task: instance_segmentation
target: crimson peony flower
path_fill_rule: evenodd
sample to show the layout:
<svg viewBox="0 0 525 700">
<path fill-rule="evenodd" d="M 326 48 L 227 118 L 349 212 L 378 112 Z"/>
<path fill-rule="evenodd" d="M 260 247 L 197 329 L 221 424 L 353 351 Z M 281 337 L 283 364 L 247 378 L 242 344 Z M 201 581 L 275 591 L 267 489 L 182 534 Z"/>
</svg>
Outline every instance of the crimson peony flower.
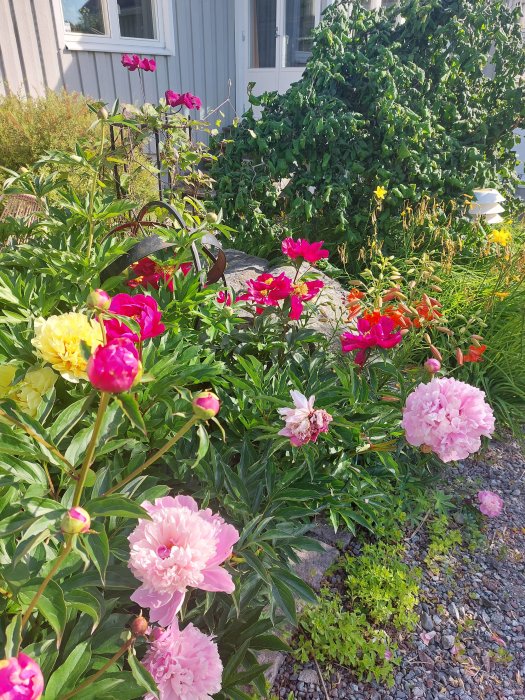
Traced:
<svg viewBox="0 0 525 700">
<path fill-rule="evenodd" d="M 20 652 L 17 657 L 12 657 L 8 659 L 4 659 L 0 661 L 0 696 L 1 700 L 39 700 L 43 694 L 44 686 L 44 679 L 40 668 L 36 662 L 24 653 Z"/>
<path fill-rule="evenodd" d="M 155 300 L 151 296 L 139 294 L 132 296 L 125 293 L 121 293 L 114 296 L 111 300 L 109 311 L 117 315 L 129 317 L 138 323 L 140 328 L 140 337 L 127 325 L 117 319 L 108 319 L 104 321 L 108 341 L 123 337 L 128 338 L 134 342 L 138 342 L 161 335 L 167 329 L 161 321 L 162 315 Z"/>
<path fill-rule="evenodd" d="M 220 691 L 223 667 L 216 644 L 211 637 L 204 634 L 191 623 L 181 630 L 176 622 L 167 629 L 156 635 L 142 661 L 143 664 L 153 677 L 159 689 L 161 700 L 208 700 Z M 149 693 L 145 695 L 144 700 L 154 700 L 155 696 Z"/>
<path fill-rule="evenodd" d="M 329 251 L 326 249 L 322 249 L 323 241 L 311 243 L 304 239 L 299 239 L 295 241 L 290 236 L 282 242 L 282 252 L 291 259 L 301 258 L 309 263 L 314 264 L 320 260 L 329 257 Z"/>
<path fill-rule="evenodd" d="M 395 331 L 395 326 L 394 322 L 391 318 L 379 315 L 377 322 L 373 323 L 367 318 L 363 317 L 357 320 L 357 334 L 346 332 L 341 335 L 342 352 L 347 352 L 358 350 L 355 356 L 354 360 L 356 364 L 363 366 L 367 358 L 370 349 L 377 347 L 388 349 L 397 345 L 402 341 L 402 337 L 401 333 Z"/>
<path fill-rule="evenodd" d="M 285 423 L 285 427 L 278 434 L 289 438 L 292 446 L 301 446 L 310 442 L 316 442 L 319 434 L 328 432 L 329 423 L 333 420 L 332 416 L 323 409 L 314 409 L 315 396 L 311 396 L 308 400 L 303 394 L 293 389 L 290 393 L 296 408 L 282 408 L 278 409 L 279 414 L 284 417 Z"/>
<path fill-rule="evenodd" d="M 408 397 L 403 412 L 402 426 L 408 443 L 434 453 L 444 462 L 462 459 L 479 450 L 482 436 L 490 437 L 494 430 L 494 416 L 491 408 L 485 401 L 485 394 L 480 389 L 452 378 L 441 378 L 435 377 L 428 383 L 419 384 Z"/>
<path fill-rule="evenodd" d="M 260 275 L 255 279 L 248 280 L 246 284 L 248 292 L 237 297 L 237 300 L 253 301 L 257 304 L 256 311 L 259 315 L 263 312 L 265 306 L 277 307 L 279 301 L 288 297 L 292 290 L 292 281 L 284 272 L 276 276 L 269 273 L 264 273 Z"/>
<path fill-rule="evenodd" d="M 142 584 L 130 598 L 141 607 L 150 609 L 150 620 L 164 626 L 172 624 L 182 604 L 188 586 L 207 591 L 233 592 L 234 584 L 230 574 L 220 566 L 232 553 L 232 548 L 239 538 L 239 534 L 235 528 L 209 509 L 199 510 L 196 500 L 187 496 L 158 498 L 154 504 L 147 501 L 141 504 L 153 519 L 140 521 L 129 537 L 130 549 L 129 567 L 134 575 Z"/>
<path fill-rule="evenodd" d="M 302 314 L 303 308 L 303 302 L 313 299 L 321 290 L 324 286 L 324 283 L 320 280 L 315 280 L 311 281 L 301 281 L 292 285 L 291 296 L 290 294 L 291 309 L 288 317 L 292 320 L 298 320 Z"/>
<path fill-rule="evenodd" d="M 99 346 L 91 356 L 87 364 L 87 375 L 93 386 L 101 391 L 115 394 L 129 391 L 141 374 L 142 368 L 136 347 L 130 338 L 123 336 L 115 339 L 103 346 Z"/>
<path fill-rule="evenodd" d="M 145 58 L 140 60 L 139 67 L 140 68 L 146 72 L 155 72 L 156 68 L 156 63 L 155 59 L 151 58 L 152 59 Z"/>
<path fill-rule="evenodd" d="M 166 103 L 171 107 L 184 106 L 190 109 L 200 109 L 202 105 L 201 99 L 189 92 L 185 93 L 177 93 L 171 90 L 166 90 L 165 95 Z"/>
<path fill-rule="evenodd" d="M 230 294 L 221 290 L 221 291 L 218 292 L 216 299 L 217 303 L 224 304 L 228 307 L 232 305 L 232 298 Z"/>
<path fill-rule="evenodd" d="M 473 362 L 475 363 L 483 361 L 483 355 L 487 348 L 486 345 L 475 346 L 477 345 L 470 345 L 467 353 L 463 355 L 463 363 L 469 362 Z"/>
<path fill-rule="evenodd" d="M 121 58 L 121 62 L 122 66 L 126 68 L 131 72 L 136 70 L 141 67 L 141 60 L 139 56 L 135 54 L 131 58 L 128 54 L 124 54 Z"/>
<path fill-rule="evenodd" d="M 167 282 L 167 287 L 169 291 L 174 292 L 173 276 L 179 269 L 185 277 L 192 270 L 192 262 L 187 262 L 181 263 L 180 266 L 174 265 L 161 265 L 151 258 L 146 257 L 135 263 L 131 267 L 136 276 L 126 282 L 127 287 L 134 289 L 140 286 L 146 289 L 150 286 L 155 289 L 159 289 L 161 281 Z"/>
<path fill-rule="evenodd" d="M 502 511 L 504 503 L 502 498 L 496 493 L 489 491 L 479 491 L 477 495 L 479 503 L 479 509 L 481 513 L 489 517 L 496 517 L 500 515 Z"/>
</svg>

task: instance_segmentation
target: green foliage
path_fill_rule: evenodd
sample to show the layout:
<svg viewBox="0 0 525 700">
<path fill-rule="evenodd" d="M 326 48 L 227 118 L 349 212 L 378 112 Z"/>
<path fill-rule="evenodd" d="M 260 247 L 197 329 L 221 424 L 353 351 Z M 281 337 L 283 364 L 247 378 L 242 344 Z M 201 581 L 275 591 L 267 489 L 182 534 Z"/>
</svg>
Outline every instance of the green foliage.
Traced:
<svg viewBox="0 0 525 700">
<path fill-rule="evenodd" d="M 412 569 L 402 561 L 403 547 L 379 541 L 377 543 L 364 545 L 362 553 L 356 557 L 348 556 L 344 563 L 344 568 L 348 575 L 346 584 L 353 608 L 364 613 L 376 625 L 391 625 L 397 629 L 414 629 L 419 618 L 413 611 L 418 601 L 418 594 L 421 572 L 419 568 Z"/>
<path fill-rule="evenodd" d="M 407 0 L 379 13 L 362 9 L 359 4 L 341 0 L 329 7 L 314 34 L 313 54 L 301 79 L 282 96 L 272 92 L 250 100 L 255 107 L 264 107 L 260 120 L 250 110 L 228 142 L 219 144 L 224 153 L 212 173 L 217 181 L 217 202 L 238 232 L 237 243 L 250 253 L 268 253 L 283 234 L 292 231 L 355 247 L 375 232 L 382 239 L 392 238 L 391 221 L 398 220 L 401 210 L 428 196 L 462 204 L 474 186 L 498 185 L 512 194 L 515 179 L 514 128 L 523 120 L 523 74 L 525 66 L 518 16 L 501 1 L 467 0 Z M 384 200 L 373 193 L 379 185 L 387 189 Z"/>
<path fill-rule="evenodd" d="M 450 520 L 447 516 L 443 515 L 432 520 L 428 526 L 429 546 L 425 562 L 428 567 L 434 570 L 439 567 L 439 563 L 443 561 L 445 557 L 454 551 L 456 547 L 460 547 L 463 543 L 463 537 L 461 532 L 457 527 L 453 527 Z"/>
<path fill-rule="evenodd" d="M 398 661 L 395 657 L 389 659 L 384 656 L 389 651 L 394 652 L 397 646 L 389 640 L 385 630 L 373 628 L 363 613 L 346 610 L 339 595 L 325 589 L 321 593 L 318 605 L 314 607 L 309 606 L 303 611 L 300 621 L 302 633 L 299 637 L 296 658 L 305 663 L 312 655 L 319 662 L 331 664 L 335 663 L 351 668 L 360 680 L 383 682 L 390 687 L 393 685 L 393 672 Z"/>
</svg>

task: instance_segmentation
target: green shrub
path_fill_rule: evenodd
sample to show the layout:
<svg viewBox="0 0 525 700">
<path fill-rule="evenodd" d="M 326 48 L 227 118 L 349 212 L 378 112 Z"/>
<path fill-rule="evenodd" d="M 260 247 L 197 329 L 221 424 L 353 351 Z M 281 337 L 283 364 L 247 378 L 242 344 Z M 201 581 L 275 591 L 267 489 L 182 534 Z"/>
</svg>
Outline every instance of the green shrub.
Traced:
<svg viewBox="0 0 525 700">
<path fill-rule="evenodd" d="M 60 93 L 49 91 L 44 97 L 34 98 L 23 98 L 12 94 L 0 99 L 0 166 L 14 170 L 31 165 L 49 149 L 58 148 L 73 150 L 76 141 L 85 137 L 94 119 L 94 115 L 88 108 L 86 98 L 78 93 L 68 93 L 64 91 Z M 2 180 L 6 177 L 0 174 Z"/>
<path fill-rule="evenodd" d="M 516 181 L 513 130 L 524 115 L 523 84 L 519 79 L 525 68 L 518 16 L 501 1 L 464 0 L 407 0 L 379 13 L 363 10 L 358 3 L 340 0 L 329 7 L 315 33 L 313 53 L 302 78 L 283 95 L 269 93 L 250 101 L 265 108 L 259 121 L 250 110 L 227 143 L 220 146 L 226 151 L 213 171 L 217 182 L 217 204 L 239 232 L 237 242 L 250 252 L 267 252 L 276 245 L 272 240 L 291 230 L 329 241 L 359 246 L 373 233 L 384 239 L 390 237 L 392 216 L 398 223 L 401 210 L 426 196 L 462 203 L 472 188 L 496 184 L 511 193 Z M 490 62 L 495 69 L 490 80 L 484 71 Z"/>
</svg>

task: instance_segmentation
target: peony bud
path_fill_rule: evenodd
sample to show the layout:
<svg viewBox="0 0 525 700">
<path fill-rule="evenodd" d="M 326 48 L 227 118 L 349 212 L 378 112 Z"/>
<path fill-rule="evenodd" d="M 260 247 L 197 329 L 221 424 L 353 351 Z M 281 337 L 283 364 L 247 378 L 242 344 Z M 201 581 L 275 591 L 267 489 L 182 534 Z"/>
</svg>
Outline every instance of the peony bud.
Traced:
<svg viewBox="0 0 525 700">
<path fill-rule="evenodd" d="M 116 394 L 128 391 L 142 377 L 142 365 L 139 359 L 137 350 L 133 342 L 128 337 L 116 338 L 106 345 L 97 347 L 89 359 L 87 365 L 87 375 L 93 386 L 101 391 L 109 393 Z"/>
<path fill-rule="evenodd" d="M 192 403 L 194 415 L 198 418 L 203 419 L 207 419 L 216 416 L 220 408 L 220 402 L 218 397 L 214 393 L 207 391 L 209 392 L 203 392 L 195 396 Z"/>
<path fill-rule="evenodd" d="M 207 223 L 215 224 L 218 221 L 219 217 L 215 212 L 208 212 L 206 215 L 205 219 Z"/>
<path fill-rule="evenodd" d="M 42 696 L 44 689 L 44 680 L 43 675 L 39 666 L 35 661 L 21 651 L 16 657 L 0 660 L 0 697 L 3 700 L 39 700 Z"/>
<path fill-rule="evenodd" d="M 441 368 L 441 363 L 435 358 L 428 358 L 424 364 L 424 368 L 431 374 L 434 374 L 438 372 Z"/>
<path fill-rule="evenodd" d="M 87 308 L 94 309 L 100 311 L 108 310 L 110 306 L 111 302 L 111 298 L 108 293 L 101 289 L 97 289 L 90 292 L 87 299 Z"/>
<path fill-rule="evenodd" d="M 109 115 L 108 111 L 105 107 L 101 107 L 97 112 L 97 117 L 102 120 L 104 120 L 108 119 Z"/>
<path fill-rule="evenodd" d="M 145 635 L 148 629 L 149 625 L 148 620 L 141 615 L 136 617 L 133 621 L 131 625 L 131 631 L 134 637 L 143 636 Z"/>
<path fill-rule="evenodd" d="M 91 521 L 89 513 L 84 509 L 78 506 L 69 509 L 67 513 L 63 517 L 61 523 L 61 530 L 63 534 L 74 535 L 85 533 L 89 530 Z"/>
</svg>

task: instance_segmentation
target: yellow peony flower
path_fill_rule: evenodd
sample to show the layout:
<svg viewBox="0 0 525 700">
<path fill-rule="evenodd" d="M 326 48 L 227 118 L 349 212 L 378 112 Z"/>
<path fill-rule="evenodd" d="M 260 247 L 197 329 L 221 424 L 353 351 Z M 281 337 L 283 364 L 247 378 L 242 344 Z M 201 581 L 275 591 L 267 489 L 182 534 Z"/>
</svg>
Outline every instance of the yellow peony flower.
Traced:
<svg viewBox="0 0 525 700">
<path fill-rule="evenodd" d="M 14 386 L 14 399 L 23 411 L 32 417 L 36 416 L 38 408 L 42 400 L 44 394 L 52 388 L 56 382 L 57 376 L 53 370 L 49 367 L 30 369 L 22 380 Z"/>
<path fill-rule="evenodd" d="M 374 191 L 374 193 L 378 200 L 382 200 L 386 197 L 388 190 L 382 186 L 378 186 Z"/>
<path fill-rule="evenodd" d="M 73 382 L 87 378 L 86 369 L 87 362 L 81 348 L 81 342 L 84 341 L 91 352 L 102 343 L 102 335 L 100 325 L 94 320 L 89 320 L 87 316 L 81 313 L 70 312 L 65 314 L 52 316 L 47 319 L 39 318 L 35 320 L 35 335 L 32 342 L 36 349 L 38 356 L 47 362 L 67 380 Z"/>
<path fill-rule="evenodd" d="M 4 398 L 7 397 L 12 389 L 11 384 L 15 376 L 17 369 L 15 365 L 5 364 L 0 364 L 0 398 Z"/>
<path fill-rule="evenodd" d="M 488 241 L 505 247 L 510 242 L 512 237 L 510 231 L 502 228 L 503 229 L 493 229 L 488 237 Z"/>
</svg>

